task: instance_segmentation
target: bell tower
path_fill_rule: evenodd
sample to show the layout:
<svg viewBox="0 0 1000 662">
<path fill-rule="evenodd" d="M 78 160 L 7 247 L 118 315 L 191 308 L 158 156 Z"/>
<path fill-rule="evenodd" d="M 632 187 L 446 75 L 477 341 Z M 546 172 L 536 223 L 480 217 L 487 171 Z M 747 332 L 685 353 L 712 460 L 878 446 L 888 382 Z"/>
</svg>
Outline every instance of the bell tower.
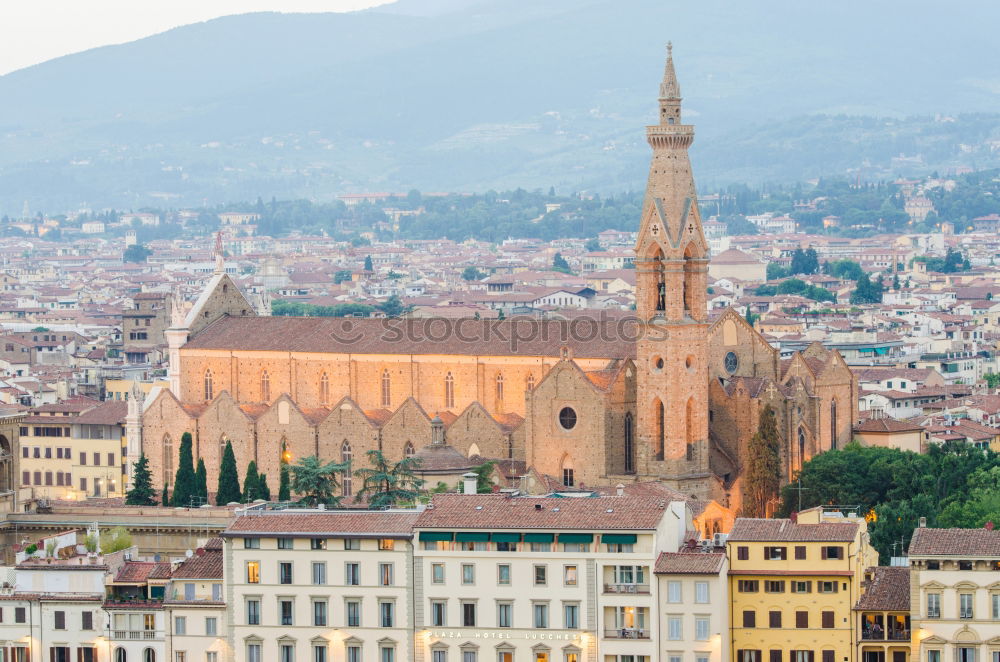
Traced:
<svg viewBox="0 0 1000 662">
<path fill-rule="evenodd" d="M 636 311 L 644 332 L 637 344 L 637 473 L 671 482 L 679 489 L 700 498 L 709 497 L 714 486 L 709 466 L 707 340 L 708 320 L 706 304 L 708 248 L 703 232 L 688 152 L 694 137 L 694 126 L 682 124 L 680 91 L 674 68 L 671 43 L 668 47 L 664 75 L 660 86 L 658 124 L 647 127 L 647 140 L 653 152 L 636 247 Z"/>
</svg>

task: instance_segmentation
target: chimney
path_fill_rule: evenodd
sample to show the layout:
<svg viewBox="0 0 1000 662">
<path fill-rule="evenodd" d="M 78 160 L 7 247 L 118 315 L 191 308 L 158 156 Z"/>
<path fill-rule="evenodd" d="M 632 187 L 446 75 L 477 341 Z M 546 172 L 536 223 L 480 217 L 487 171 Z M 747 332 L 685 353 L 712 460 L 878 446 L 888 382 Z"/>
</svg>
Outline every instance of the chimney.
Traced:
<svg viewBox="0 0 1000 662">
<path fill-rule="evenodd" d="M 919 528 L 926 528 L 927 522 L 927 518 L 923 516 L 919 518 Z"/>
<path fill-rule="evenodd" d="M 616 485 L 616 495 L 619 496 L 623 496 L 624 492 L 624 485 L 620 483 Z"/>
<path fill-rule="evenodd" d="M 477 489 L 478 475 L 472 471 L 467 473 L 463 474 L 463 493 L 467 495 L 473 495 L 477 493 Z"/>
</svg>

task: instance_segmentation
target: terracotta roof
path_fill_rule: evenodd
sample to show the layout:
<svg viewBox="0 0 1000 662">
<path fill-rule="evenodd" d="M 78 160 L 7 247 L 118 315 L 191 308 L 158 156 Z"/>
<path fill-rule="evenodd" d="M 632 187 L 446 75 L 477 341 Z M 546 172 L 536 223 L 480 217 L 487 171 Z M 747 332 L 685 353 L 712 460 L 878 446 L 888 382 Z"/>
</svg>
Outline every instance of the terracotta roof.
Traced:
<svg viewBox="0 0 1000 662">
<path fill-rule="evenodd" d="M 554 530 L 567 529 L 652 530 L 657 527 L 664 514 L 668 500 L 626 496 L 592 497 L 510 497 L 500 494 L 476 495 L 442 494 L 434 497 L 430 506 L 420 515 L 415 526 L 419 528 L 438 528 L 545 529 Z"/>
<path fill-rule="evenodd" d="M 109 401 L 85 412 L 72 420 L 72 423 L 106 425 L 114 425 L 125 422 L 124 421 L 128 411 L 128 403 L 124 401 Z"/>
<path fill-rule="evenodd" d="M 420 459 L 420 466 L 416 469 L 417 473 L 436 472 L 451 472 L 471 469 L 475 464 L 467 457 L 450 445 L 444 444 L 430 444 L 417 451 L 413 457 Z"/>
<path fill-rule="evenodd" d="M 324 535 L 410 537 L 413 526 L 417 518 L 417 513 L 378 511 L 346 511 L 316 512 L 295 513 L 291 512 L 268 512 L 242 516 L 235 519 L 222 535 L 227 537 L 250 535 L 284 534 L 296 534 L 304 537 Z"/>
<path fill-rule="evenodd" d="M 879 433 L 917 431 L 924 429 L 921 426 L 887 417 L 876 419 L 870 419 L 856 426 L 855 430 L 859 432 L 872 432 Z"/>
<path fill-rule="evenodd" d="M 975 556 L 1000 557 L 1000 530 L 947 528 L 932 528 L 918 527 L 915 531 L 910 543 L 908 552 L 909 556 L 934 555 L 952 555 Z"/>
<path fill-rule="evenodd" d="M 131 561 L 127 561 L 120 569 L 114 580 L 114 583 L 144 583 L 151 579 L 169 579 L 171 570 L 171 564 L 167 563 Z"/>
<path fill-rule="evenodd" d="M 223 556 L 221 546 L 209 548 L 205 547 L 198 549 L 192 557 L 185 560 L 175 568 L 172 574 L 172 579 L 223 579 Z"/>
<path fill-rule="evenodd" d="M 635 353 L 635 330 L 617 321 L 604 321 L 591 318 L 579 318 L 572 321 L 523 319 L 507 320 L 450 320 L 426 318 L 404 320 L 276 317 L 223 317 L 198 333 L 185 347 L 189 349 L 210 349 L 244 351 L 276 351 L 367 354 L 380 353 L 405 354 L 455 354 L 489 356 L 560 356 L 562 347 L 567 346 L 575 356 L 594 358 L 633 358 Z"/>
<path fill-rule="evenodd" d="M 875 567 L 870 569 L 873 574 L 871 581 L 864 587 L 864 591 L 854 608 L 860 610 L 910 611 L 910 569 L 906 567 Z"/>
<path fill-rule="evenodd" d="M 858 524 L 851 522 L 808 524 L 799 524 L 787 519 L 771 519 L 737 518 L 728 538 L 729 542 L 755 542 L 773 541 L 796 542 L 853 542 L 857 533 Z"/>
<path fill-rule="evenodd" d="M 711 553 L 701 552 L 660 553 L 655 565 L 654 574 L 717 574 L 721 571 L 726 555 L 720 551 Z"/>
</svg>

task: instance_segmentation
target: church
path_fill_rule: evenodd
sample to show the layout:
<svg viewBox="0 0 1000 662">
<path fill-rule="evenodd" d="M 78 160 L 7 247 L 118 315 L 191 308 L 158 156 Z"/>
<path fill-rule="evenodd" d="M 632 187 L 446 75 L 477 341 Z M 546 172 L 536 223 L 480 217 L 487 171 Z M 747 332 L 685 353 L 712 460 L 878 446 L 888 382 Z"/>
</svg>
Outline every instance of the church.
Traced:
<svg viewBox="0 0 1000 662">
<path fill-rule="evenodd" d="M 364 467 L 366 451 L 378 448 L 392 460 L 421 455 L 432 445 L 449 447 L 466 458 L 508 460 L 554 485 L 594 487 L 656 480 L 693 498 L 739 508 L 747 445 L 767 404 L 775 410 L 783 437 L 783 461 L 786 480 L 813 454 L 847 444 L 857 417 L 857 381 L 838 353 L 816 345 L 785 359 L 733 309 L 710 320 L 706 303 L 709 258 L 688 152 L 695 129 L 682 121 L 681 95 L 669 49 L 658 101 L 658 122 L 646 129 L 652 157 L 636 247 L 636 316 L 627 320 L 334 319 L 260 316 L 220 266 L 186 316 L 176 310 L 166 334 L 170 354 L 169 389 L 133 394 L 126 428 L 129 462 L 145 452 L 157 485 L 170 483 L 176 468 L 180 437 L 187 431 L 194 439 L 194 455 L 204 459 L 213 488 L 227 441 L 232 443 L 241 473 L 252 459 L 275 486 L 281 465 L 309 455 Z M 343 494 L 356 492 L 350 476 L 344 476 Z"/>
</svg>

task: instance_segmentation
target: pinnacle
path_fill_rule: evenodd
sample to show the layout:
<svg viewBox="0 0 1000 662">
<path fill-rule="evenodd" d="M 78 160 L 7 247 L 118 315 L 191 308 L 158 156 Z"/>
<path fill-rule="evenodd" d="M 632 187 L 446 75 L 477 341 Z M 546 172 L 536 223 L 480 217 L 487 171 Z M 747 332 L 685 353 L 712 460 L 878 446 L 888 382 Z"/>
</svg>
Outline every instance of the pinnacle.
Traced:
<svg viewBox="0 0 1000 662">
<path fill-rule="evenodd" d="M 680 100 L 680 91 L 674 67 L 672 55 L 672 42 L 668 42 L 667 47 L 667 57 L 665 67 L 663 80 L 660 87 L 660 99 Z"/>
</svg>

